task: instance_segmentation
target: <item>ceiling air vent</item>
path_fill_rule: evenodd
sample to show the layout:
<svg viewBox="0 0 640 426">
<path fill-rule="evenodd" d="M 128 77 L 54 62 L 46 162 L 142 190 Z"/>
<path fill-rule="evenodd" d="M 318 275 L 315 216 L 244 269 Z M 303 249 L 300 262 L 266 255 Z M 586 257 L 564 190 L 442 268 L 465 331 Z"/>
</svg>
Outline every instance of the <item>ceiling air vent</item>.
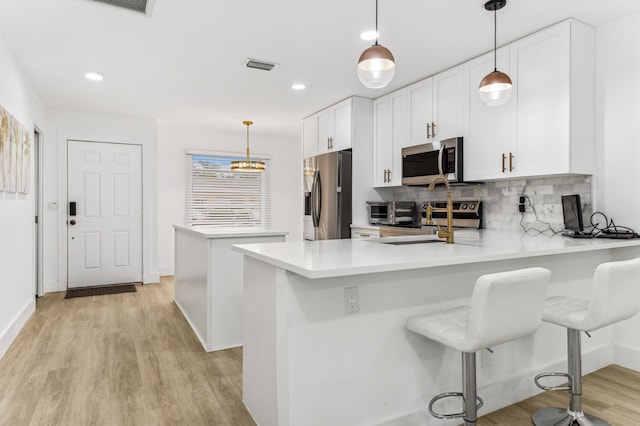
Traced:
<svg viewBox="0 0 640 426">
<path fill-rule="evenodd" d="M 154 0 L 88 0 L 90 1 L 110 5 L 145 14 L 149 15 L 151 10 L 151 5 Z"/>
<path fill-rule="evenodd" d="M 270 71 L 274 68 L 276 64 L 263 61 L 261 61 L 253 59 L 248 59 L 245 64 L 246 67 L 249 68 L 257 69 L 261 70 Z"/>
</svg>

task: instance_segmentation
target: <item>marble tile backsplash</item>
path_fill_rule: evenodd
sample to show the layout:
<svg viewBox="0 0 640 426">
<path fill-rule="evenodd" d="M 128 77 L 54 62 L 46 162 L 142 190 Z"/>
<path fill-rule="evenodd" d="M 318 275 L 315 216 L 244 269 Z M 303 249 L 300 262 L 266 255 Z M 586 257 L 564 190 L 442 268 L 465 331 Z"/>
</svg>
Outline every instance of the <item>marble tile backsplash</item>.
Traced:
<svg viewBox="0 0 640 426">
<path fill-rule="evenodd" d="M 521 220 L 526 229 L 532 228 L 543 231 L 548 229 L 547 223 L 555 231 L 564 229 L 561 200 L 561 195 L 574 194 L 579 194 L 581 199 L 585 228 L 590 222 L 590 217 L 592 213 L 591 198 L 591 176 L 568 176 L 506 180 L 483 183 L 485 184 L 452 187 L 452 194 L 453 200 L 481 200 L 483 204 L 483 228 L 489 229 L 510 230 L 521 229 Z M 380 190 L 381 195 L 388 200 L 423 202 L 429 200 L 446 200 L 446 190 L 440 185 L 432 193 L 424 187 L 408 187 L 386 188 Z M 526 203 L 532 205 L 534 210 L 528 207 L 523 216 L 518 210 L 518 202 L 521 195 L 527 196 Z"/>
</svg>

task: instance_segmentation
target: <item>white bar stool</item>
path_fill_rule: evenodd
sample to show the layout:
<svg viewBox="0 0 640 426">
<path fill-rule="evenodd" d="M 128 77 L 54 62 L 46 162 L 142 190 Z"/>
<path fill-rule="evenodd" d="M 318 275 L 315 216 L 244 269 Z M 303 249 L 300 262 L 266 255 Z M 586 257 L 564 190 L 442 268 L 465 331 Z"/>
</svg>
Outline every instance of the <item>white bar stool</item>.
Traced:
<svg viewBox="0 0 640 426">
<path fill-rule="evenodd" d="M 569 408 L 543 408 L 536 411 L 531 418 L 535 426 L 608 425 L 610 424 L 590 414 L 583 413 L 581 402 L 582 390 L 581 346 L 581 331 L 589 332 L 634 316 L 640 309 L 640 258 L 633 260 L 603 263 L 598 266 L 595 271 L 589 300 L 561 296 L 551 297 L 546 300 L 543 316 L 544 321 L 567 327 L 568 373 L 543 373 L 535 377 L 536 386 L 546 390 L 569 390 L 571 395 Z M 555 387 L 544 386 L 539 382 L 542 377 L 563 376 L 569 380 L 566 385 Z"/>
<path fill-rule="evenodd" d="M 543 268 L 528 268 L 519 270 L 483 275 L 477 279 L 473 292 L 470 306 L 461 306 L 443 311 L 410 317 L 405 325 L 407 329 L 462 352 L 463 387 L 461 392 L 448 392 L 437 395 L 429 402 L 429 411 L 434 417 L 446 419 L 463 417 L 465 426 L 476 425 L 478 408 L 482 407 L 482 401 L 476 394 L 476 352 L 505 342 L 527 336 L 535 332 L 541 324 L 542 310 L 550 277 L 550 271 Z M 433 409 L 433 405 L 437 400 L 452 396 L 463 397 L 463 412 L 451 414 L 436 413 Z"/>
</svg>

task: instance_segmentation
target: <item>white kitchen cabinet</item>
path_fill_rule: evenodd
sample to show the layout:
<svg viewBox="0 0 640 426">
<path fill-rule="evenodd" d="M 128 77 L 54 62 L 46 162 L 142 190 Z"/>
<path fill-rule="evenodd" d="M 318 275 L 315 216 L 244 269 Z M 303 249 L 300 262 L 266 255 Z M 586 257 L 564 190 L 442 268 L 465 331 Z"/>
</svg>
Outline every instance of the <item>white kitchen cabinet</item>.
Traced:
<svg viewBox="0 0 640 426">
<path fill-rule="evenodd" d="M 464 135 L 464 116 L 463 112 L 464 96 L 463 66 L 460 65 L 414 84 L 407 88 L 410 121 L 409 126 L 409 133 L 410 145 L 417 145 Z"/>
<path fill-rule="evenodd" d="M 595 29 L 578 21 L 568 20 L 515 42 L 510 45 L 511 70 L 514 87 L 515 114 L 514 137 L 517 143 L 513 170 L 520 176 L 532 176 L 576 173 L 593 174 L 594 133 Z"/>
<path fill-rule="evenodd" d="M 318 151 L 318 119 L 317 115 L 313 115 L 304 119 L 302 127 L 303 147 L 303 156 L 305 159 L 316 155 Z"/>
<path fill-rule="evenodd" d="M 352 122 L 352 99 L 349 98 L 318 113 L 318 154 L 334 151 L 337 151 L 351 148 L 352 144 L 351 132 Z"/>
<path fill-rule="evenodd" d="M 376 226 L 364 226 L 352 225 L 351 228 L 351 239 L 372 238 L 379 238 L 380 236 L 379 228 Z"/>
<path fill-rule="evenodd" d="M 406 89 L 402 89 L 377 99 L 374 102 L 374 130 L 373 167 L 373 187 L 401 186 L 402 182 L 402 162 L 401 149 L 409 144 L 408 133 L 408 122 Z"/>
<path fill-rule="evenodd" d="M 340 102 L 304 119 L 303 120 L 303 152 L 304 158 L 307 158 L 329 152 L 343 150 L 352 148 L 354 130 L 353 126 L 354 122 L 354 116 L 359 114 L 359 102 L 355 102 L 353 97 Z"/>
<path fill-rule="evenodd" d="M 478 90 L 480 81 L 489 73 L 494 70 L 494 53 L 490 52 L 464 64 L 465 106 L 465 116 L 464 121 L 466 126 L 464 144 L 464 179 L 470 181 L 480 181 L 490 179 L 497 179 L 505 176 L 502 166 L 502 156 L 507 155 L 515 150 L 515 142 L 511 137 L 511 103 L 499 106 L 488 107 L 481 101 Z M 500 71 L 509 74 L 509 46 L 497 49 L 497 64 Z M 505 157 L 505 168 L 508 168 L 508 158 Z"/>
<path fill-rule="evenodd" d="M 574 20 L 568 20 L 512 43 L 498 51 L 498 69 L 508 73 L 514 84 L 512 96 L 508 104 L 498 107 L 484 107 L 480 101 L 475 83 L 479 76 L 493 69 L 490 53 L 465 64 L 465 77 L 467 138 L 465 142 L 465 180 L 488 180 L 506 178 L 569 174 L 592 174 L 594 159 L 594 79 L 595 35 L 592 27 Z"/>
</svg>

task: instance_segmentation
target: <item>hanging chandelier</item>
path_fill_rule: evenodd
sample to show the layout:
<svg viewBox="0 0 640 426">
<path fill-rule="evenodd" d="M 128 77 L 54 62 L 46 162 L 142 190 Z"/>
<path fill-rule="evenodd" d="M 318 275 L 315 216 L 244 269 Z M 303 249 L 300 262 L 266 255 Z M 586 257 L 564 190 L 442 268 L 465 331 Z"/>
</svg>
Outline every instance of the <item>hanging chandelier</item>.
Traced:
<svg viewBox="0 0 640 426">
<path fill-rule="evenodd" d="M 234 171 L 265 172 L 265 163 L 262 161 L 251 161 L 250 157 L 249 138 L 249 126 L 254 123 L 251 121 L 243 121 L 243 124 L 247 126 L 247 133 L 246 156 L 246 160 L 237 160 L 231 162 L 231 170 Z"/>
</svg>

